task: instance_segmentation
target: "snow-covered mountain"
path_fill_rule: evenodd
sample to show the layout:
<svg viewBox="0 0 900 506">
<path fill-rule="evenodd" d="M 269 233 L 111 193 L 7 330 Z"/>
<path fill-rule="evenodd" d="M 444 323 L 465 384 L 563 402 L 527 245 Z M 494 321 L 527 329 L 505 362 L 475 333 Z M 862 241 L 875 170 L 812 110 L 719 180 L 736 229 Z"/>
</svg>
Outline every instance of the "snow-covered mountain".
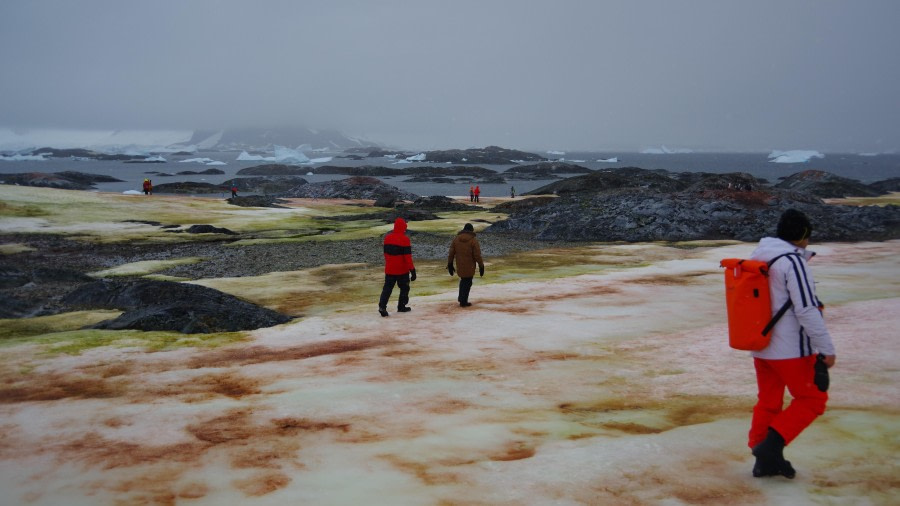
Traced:
<svg viewBox="0 0 900 506">
<path fill-rule="evenodd" d="M 270 150 L 277 146 L 297 147 L 304 146 L 311 150 L 342 150 L 347 148 L 368 146 L 377 147 L 376 143 L 362 140 L 348 136 L 336 130 L 319 130 L 303 127 L 283 127 L 279 128 L 236 128 L 216 131 L 204 130 L 197 130 L 185 144 L 196 146 L 200 149 L 223 150 L 235 151 L 244 150 Z"/>
<path fill-rule="evenodd" d="M 83 148 L 106 153 L 139 153 L 208 150 L 249 151 L 271 151 L 278 146 L 293 148 L 301 147 L 307 151 L 339 151 L 355 147 L 378 147 L 377 143 L 362 140 L 348 136 L 336 130 L 319 130 L 303 127 L 283 127 L 279 128 L 241 128 L 216 130 L 86 130 L 40 129 L 20 129 L 0 128 L 0 151 L 11 152 L 22 152 L 44 147 L 63 149 Z"/>
</svg>

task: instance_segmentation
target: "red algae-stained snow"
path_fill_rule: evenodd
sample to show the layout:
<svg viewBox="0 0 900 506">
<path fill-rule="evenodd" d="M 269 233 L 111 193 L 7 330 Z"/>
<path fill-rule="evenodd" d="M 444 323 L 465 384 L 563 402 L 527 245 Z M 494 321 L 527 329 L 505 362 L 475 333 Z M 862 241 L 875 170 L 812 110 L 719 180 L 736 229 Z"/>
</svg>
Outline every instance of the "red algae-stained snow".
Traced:
<svg viewBox="0 0 900 506">
<path fill-rule="evenodd" d="M 749 354 L 728 348 L 719 258 L 749 255 L 754 245 L 746 244 L 678 250 L 646 244 L 647 264 L 548 281 L 526 279 L 500 284 L 474 283 L 471 308 L 458 308 L 454 291 L 418 297 L 413 283 L 412 312 L 380 318 L 372 304 L 300 319 L 281 326 L 254 331 L 247 341 L 212 349 L 189 348 L 156 352 L 139 348 L 99 347 L 75 355 L 49 354 L 32 342 L 0 347 L 0 486 L 3 504 L 710 504 L 893 504 L 900 495 L 900 339 L 900 242 L 813 245 L 819 253 L 812 265 L 838 351 L 828 411 L 785 450 L 798 472 L 796 480 L 752 478 L 746 435 L 756 389 Z"/>
</svg>

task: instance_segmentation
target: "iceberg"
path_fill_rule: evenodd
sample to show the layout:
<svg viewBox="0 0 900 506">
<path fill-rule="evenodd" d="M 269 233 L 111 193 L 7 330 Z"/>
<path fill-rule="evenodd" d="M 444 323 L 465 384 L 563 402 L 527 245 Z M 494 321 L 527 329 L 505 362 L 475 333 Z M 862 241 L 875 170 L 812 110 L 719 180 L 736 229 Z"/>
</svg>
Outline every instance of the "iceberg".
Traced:
<svg viewBox="0 0 900 506">
<path fill-rule="evenodd" d="M 246 151 L 242 151 L 236 159 L 236 161 L 275 161 L 275 157 L 266 157 L 259 155 L 251 155 Z"/>
<path fill-rule="evenodd" d="M 641 151 L 642 154 L 685 154 L 692 153 L 694 150 L 683 148 L 669 148 L 665 146 L 661 146 L 660 148 L 648 148 Z"/>
<path fill-rule="evenodd" d="M 308 164 L 309 163 L 314 163 L 312 164 L 319 163 L 326 163 L 332 161 L 333 157 L 322 157 L 309 160 Z"/>
<path fill-rule="evenodd" d="M 274 150 L 274 156 L 251 155 L 246 151 L 242 151 L 236 159 L 238 161 L 260 161 L 277 162 L 287 164 L 302 164 L 311 163 L 310 159 L 300 151 L 280 146 L 276 146 Z"/>
<path fill-rule="evenodd" d="M 101 151 L 105 149 L 118 149 L 122 146 L 141 146 L 153 151 L 159 151 L 166 146 L 188 142 L 194 133 L 190 130 L 91 130 L 41 129 L 27 129 L 23 130 L 6 128 L 0 128 L 0 149 L 15 150 L 31 149 L 48 146 L 62 149 L 77 148 L 85 148 Z"/>
<path fill-rule="evenodd" d="M 177 163 L 198 163 L 209 166 L 218 165 L 226 165 L 226 163 L 208 158 L 191 158 L 189 159 L 182 160 Z"/>
<path fill-rule="evenodd" d="M 596 162 L 603 163 L 618 163 L 618 161 L 619 161 L 617 157 L 611 157 L 613 158 L 604 159 L 600 159 L 596 160 Z"/>
<path fill-rule="evenodd" d="M 806 163 L 812 158 L 824 158 L 823 154 L 814 150 L 799 150 L 781 151 L 775 150 L 770 153 L 768 157 L 772 163 Z"/>
<path fill-rule="evenodd" d="M 205 139 L 197 144 L 197 148 L 205 150 L 213 149 L 220 141 L 224 134 L 224 130 L 220 130 L 215 134 Z"/>
<path fill-rule="evenodd" d="M 410 162 L 418 162 L 425 161 L 426 159 L 426 154 L 424 153 L 419 153 L 419 154 L 408 157 L 407 156 L 405 160 L 409 161 Z"/>
<path fill-rule="evenodd" d="M 549 150 L 548 149 L 547 154 L 554 155 L 565 155 L 566 153 L 565 151 Z"/>
<path fill-rule="evenodd" d="M 27 155 L 17 154 L 5 156 L 0 154 L 0 161 L 47 161 L 43 153 L 36 155 Z"/>
</svg>

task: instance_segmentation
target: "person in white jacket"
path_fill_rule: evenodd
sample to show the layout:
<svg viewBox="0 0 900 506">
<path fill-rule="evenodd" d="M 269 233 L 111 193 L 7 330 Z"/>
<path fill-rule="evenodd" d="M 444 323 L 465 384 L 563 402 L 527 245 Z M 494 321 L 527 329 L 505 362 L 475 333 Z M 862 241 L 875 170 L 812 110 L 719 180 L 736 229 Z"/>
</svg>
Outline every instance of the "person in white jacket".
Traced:
<svg viewBox="0 0 900 506">
<path fill-rule="evenodd" d="M 789 209 L 781 215 L 775 237 L 763 237 L 750 258 L 771 263 L 769 270 L 769 287 L 773 315 L 790 300 L 790 307 L 772 330 L 770 344 L 762 350 L 753 352 L 758 388 L 758 403 L 754 406 L 748 444 L 757 460 L 752 471 L 754 477 L 775 476 L 795 477 L 795 470 L 783 455 L 783 448 L 789 444 L 824 411 L 828 397 L 826 392 L 817 387 L 814 380 L 817 355 L 821 353 L 828 368 L 835 363 L 835 349 L 825 324 L 819 300 L 816 296 L 814 279 L 807 262 L 815 254 L 807 250 L 812 229 L 809 219 L 800 211 Z M 785 386 L 793 397 L 790 405 L 783 410 Z"/>
</svg>

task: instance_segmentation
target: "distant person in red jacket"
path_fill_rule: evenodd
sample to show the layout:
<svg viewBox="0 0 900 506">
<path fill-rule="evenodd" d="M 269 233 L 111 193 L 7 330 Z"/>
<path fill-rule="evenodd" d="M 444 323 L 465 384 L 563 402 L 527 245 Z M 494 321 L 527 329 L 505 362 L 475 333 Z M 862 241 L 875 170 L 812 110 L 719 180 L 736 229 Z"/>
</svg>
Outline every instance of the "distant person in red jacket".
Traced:
<svg viewBox="0 0 900 506">
<path fill-rule="evenodd" d="M 474 189 L 474 200 L 476 203 L 479 202 L 480 190 L 479 186 L 477 184 Z"/>
<path fill-rule="evenodd" d="M 469 194 L 470 198 L 470 202 L 474 202 L 475 200 L 474 186 L 470 186 Z"/>
<path fill-rule="evenodd" d="M 238 189 L 236 185 L 234 185 L 231 187 L 231 191 L 232 197 L 237 197 L 237 195 Z"/>
<path fill-rule="evenodd" d="M 385 236 L 383 244 L 385 263 L 385 280 L 379 303 L 379 314 L 383 317 L 388 317 L 387 304 L 395 284 L 399 286 L 400 290 L 397 312 L 408 312 L 412 310 L 407 305 L 409 301 L 410 282 L 416 280 L 416 271 L 412 259 L 410 238 L 406 235 L 407 223 L 399 216 L 395 221 L 393 231 Z"/>
<path fill-rule="evenodd" d="M 152 183 L 149 179 L 145 179 L 143 182 L 143 192 L 147 195 L 152 194 Z"/>
</svg>

